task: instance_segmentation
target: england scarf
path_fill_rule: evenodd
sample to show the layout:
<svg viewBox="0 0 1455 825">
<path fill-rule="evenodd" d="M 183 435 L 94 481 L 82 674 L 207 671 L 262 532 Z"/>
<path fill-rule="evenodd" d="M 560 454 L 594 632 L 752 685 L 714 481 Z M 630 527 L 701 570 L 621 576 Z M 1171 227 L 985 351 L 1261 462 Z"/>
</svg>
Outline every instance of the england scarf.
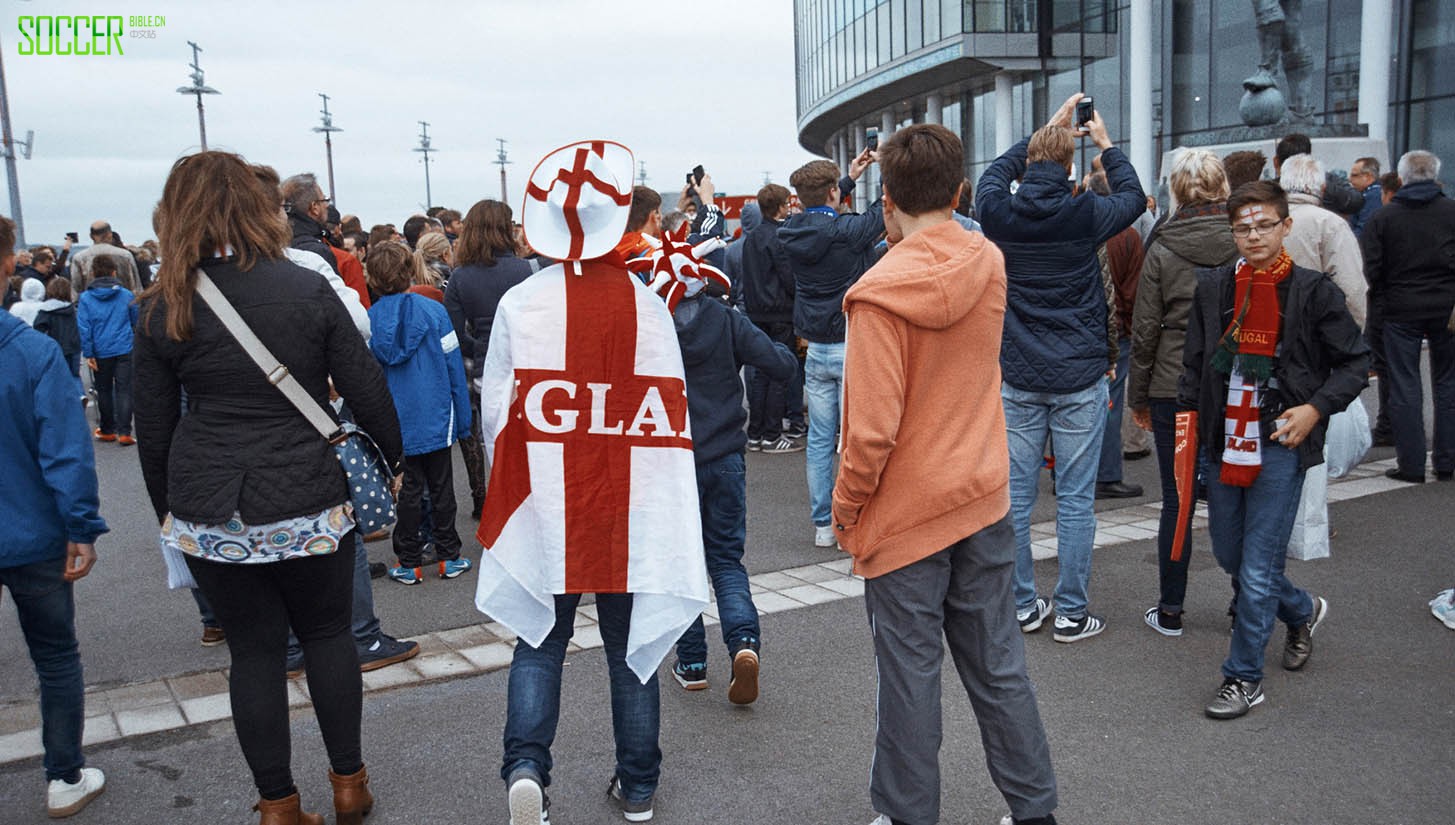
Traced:
<svg viewBox="0 0 1455 825">
<path fill-rule="evenodd" d="M 555 623 L 554 595 L 572 593 L 633 593 L 634 603 L 625 660 L 645 683 L 683 632 L 709 603 L 682 359 L 673 322 L 663 302 L 628 273 L 618 255 L 546 268 L 507 292 L 499 305 L 481 378 L 483 427 L 492 468 L 478 536 L 484 547 L 475 605 L 534 647 L 542 643 Z"/>
</svg>

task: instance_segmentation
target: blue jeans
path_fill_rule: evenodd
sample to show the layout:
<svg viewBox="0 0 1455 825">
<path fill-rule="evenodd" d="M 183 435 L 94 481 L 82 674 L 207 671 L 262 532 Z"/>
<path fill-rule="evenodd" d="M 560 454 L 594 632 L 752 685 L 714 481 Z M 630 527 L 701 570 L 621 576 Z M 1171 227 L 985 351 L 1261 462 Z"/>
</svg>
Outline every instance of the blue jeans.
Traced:
<svg viewBox="0 0 1455 825">
<path fill-rule="evenodd" d="M 556 624 L 541 646 L 535 649 L 522 641 L 516 645 L 509 674 L 502 780 L 521 767 L 533 770 L 547 787 L 550 783 L 551 749 L 559 720 L 562 667 L 568 643 L 573 633 L 573 621 L 580 594 L 556 595 Z M 596 605 L 608 665 L 616 756 L 615 774 L 620 780 L 624 796 L 633 802 L 649 799 L 655 792 L 660 773 L 658 677 L 654 675 L 642 685 L 624 661 L 633 601 L 631 594 L 598 594 Z"/>
<path fill-rule="evenodd" d="M 1056 461 L 1058 580 L 1053 601 L 1057 615 L 1077 621 L 1088 613 L 1088 588 L 1095 531 L 1094 484 L 1098 467 L 1108 396 L 1108 381 L 1100 379 L 1085 390 L 1063 394 L 1022 391 L 1003 382 L 1002 393 L 1009 442 L 1011 507 L 1016 537 L 1015 588 L 1017 611 L 1032 610 L 1037 600 L 1030 533 L 1030 518 L 1037 496 L 1037 483 L 1049 431 Z"/>
<path fill-rule="evenodd" d="M 198 587 L 193 587 L 188 589 L 194 599 L 198 608 L 201 621 L 205 628 L 220 628 L 220 625 L 211 606 L 206 597 Z"/>
<path fill-rule="evenodd" d="M 1423 423 L 1423 397 L 1420 373 L 1421 341 L 1428 338 L 1434 417 L 1433 466 L 1438 473 L 1455 471 L 1455 336 L 1446 327 L 1446 320 L 1441 319 L 1414 323 L 1386 321 L 1383 332 L 1387 376 L 1390 388 L 1389 411 L 1399 469 L 1402 473 L 1424 477 L 1426 441 Z"/>
<path fill-rule="evenodd" d="M 757 640 L 760 635 L 758 615 L 750 594 L 748 575 L 742 563 L 745 546 L 746 511 L 745 468 L 742 453 L 736 452 L 696 467 L 703 541 L 708 572 L 712 582 L 724 643 L 731 653 L 734 644 L 746 638 Z M 707 652 L 703 619 L 700 615 L 677 642 L 677 656 L 685 664 L 706 664 Z"/>
<path fill-rule="evenodd" d="M 131 353 L 122 355 L 96 359 L 97 367 L 94 373 L 94 384 L 97 394 L 99 430 L 104 434 L 132 435 L 132 401 L 133 367 Z"/>
<path fill-rule="evenodd" d="M 1130 361 L 1130 338 L 1121 338 L 1118 343 L 1119 351 L 1115 377 L 1109 387 L 1110 410 L 1104 418 L 1104 431 L 1096 480 L 1100 483 L 1114 483 L 1123 481 L 1123 449 L 1122 430 L 1125 402 L 1125 390 Z"/>
<path fill-rule="evenodd" d="M 42 725 L 43 762 L 47 780 L 78 781 L 85 762 L 81 746 L 84 721 L 84 687 L 82 665 L 75 633 L 73 585 L 63 580 L 65 561 L 63 557 L 14 567 L 0 568 L 0 585 L 9 590 L 15 603 L 21 627 L 39 682 Z"/>
<path fill-rule="evenodd" d="M 834 343 L 809 343 L 805 366 L 805 394 L 808 407 L 809 425 L 806 446 L 806 466 L 812 520 L 816 527 L 831 524 L 831 497 L 835 479 L 835 466 L 844 362 L 844 342 Z"/>
<path fill-rule="evenodd" d="M 1208 481 L 1209 531 L 1214 555 L 1221 568 L 1236 579 L 1236 614 L 1229 654 L 1222 667 L 1223 676 L 1257 682 L 1263 678 L 1264 652 L 1277 619 L 1293 626 L 1309 621 L 1314 606 L 1309 595 L 1292 584 L 1285 575 L 1286 550 L 1301 497 L 1304 473 L 1300 468 L 1297 453 L 1265 440 L 1262 449 L 1262 468 L 1254 484 L 1247 488 L 1224 485 L 1220 480 L 1221 463 L 1209 460 Z"/>
</svg>

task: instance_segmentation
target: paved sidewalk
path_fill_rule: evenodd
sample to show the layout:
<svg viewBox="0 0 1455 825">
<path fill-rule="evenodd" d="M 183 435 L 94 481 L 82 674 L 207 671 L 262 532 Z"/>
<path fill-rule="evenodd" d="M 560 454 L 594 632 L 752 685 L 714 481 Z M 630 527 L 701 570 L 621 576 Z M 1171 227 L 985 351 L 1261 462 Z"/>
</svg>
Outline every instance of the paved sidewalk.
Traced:
<svg viewBox="0 0 1455 825">
<path fill-rule="evenodd" d="M 88 689 L 84 744 L 89 746 L 129 737 L 168 731 L 231 718 L 226 668 L 116 687 Z M 413 637 L 422 647 L 417 658 L 362 675 L 366 693 L 489 672 L 509 666 L 515 636 L 498 624 L 487 622 Z M 851 560 L 847 558 L 750 576 L 755 603 L 761 615 L 863 595 L 863 581 L 850 574 Z M 0 705 L 0 764 L 37 757 L 42 753 L 37 702 L 27 701 Z M 1156 538 L 1160 502 L 1098 512 L 1095 548 L 1108 548 Z M 1384 468 L 1393 466 L 1393 458 L 1360 465 L 1344 478 L 1330 482 L 1329 498 L 1332 503 L 1409 486 L 1383 477 Z M 602 643 L 596 624 L 595 605 L 585 604 L 578 611 L 571 651 L 598 648 Z M 1039 561 L 1056 555 L 1054 521 L 1033 524 L 1033 556 Z M 290 707 L 298 708 L 309 704 L 307 680 L 300 678 L 289 681 Z M 1194 528 L 1205 528 L 1206 505 L 1199 501 Z M 714 605 L 705 610 L 705 624 L 718 623 Z"/>
</svg>

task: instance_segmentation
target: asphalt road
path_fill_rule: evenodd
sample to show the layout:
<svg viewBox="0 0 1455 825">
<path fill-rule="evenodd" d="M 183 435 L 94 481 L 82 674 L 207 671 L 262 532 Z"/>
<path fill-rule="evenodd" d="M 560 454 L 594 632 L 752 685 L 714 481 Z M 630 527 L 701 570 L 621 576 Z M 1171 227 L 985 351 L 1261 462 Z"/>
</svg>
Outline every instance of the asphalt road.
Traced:
<svg viewBox="0 0 1455 825">
<path fill-rule="evenodd" d="M 97 443 L 96 454 L 103 515 L 112 530 L 97 542 L 98 563 L 91 574 L 77 585 L 77 626 L 88 686 L 106 687 L 224 667 L 228 661 L 225 647 L 203 648 L 198 644 L 201 627 L 194 601 L 185 591 L 169 591 L 157 537 L 158 527 L 143 483 L 135 449 Z M 813 547 L 803 452 L 780 455 L 748 454 L 748 537 L 745 564 L 753 574 L 842 558 L 836 549 Z M 386 632 L 399 638 L 486 621 L 473 605 L 474 575 L 428 587 L 405 587 L 383 579 L 375 582 L 376 611 Z M 465 554 L 478 560 L 480 549 L 468 508 L 470 497 L 462 463 L 456 451 L 457 527 L 465 541 Z M 1098 503 L 1100 509 L 1160 499 L 1155 460 L 1146 459 L 1126 464 L 1126 479 L 1144 485 L 1145 497 Z M 36 696 L 35 676 L 27 666 L 0 669 L 0 704 Z M 5 610 L 0 617 L 0 661 L 24 661 L 27 652 L 17 624 Z M 1044 482 L 1034 521 L 1053 518 L 1055 509 L 1048 482 Z M 367 545 L 371 560 L 394 563 L 388 540 Z"/>
<path fill-rule="evenodd" d="M 1110 623 L 1103 636 L 1074 645 L 1055 645 L 1045 633 L 1028 638 L 1028 655 L 1061 784 L 1061 822 L 1415 823 L 1447 820 L 1455 802 L 1455 637 L 1429 616 L 1425 601 L 1455 581 L 1455 485 L 1427 484 L 1332 505 L 1333 558 L 1289 565 L 1295 582 L 1331 599 L 1332 616 L 1316 638 L 1313 661 L 1302 673 L 1269 670 L 1266 703 L 1241 720 L 1213 723 L 1200 712 L 1219 682 L 1218 667 L 1226 651 L 1226 577 L 1214 566 L 1201 533 L 1194 553 L 1185 637 L 1164 639 L 1141 625 L 1141 613 L 1157 597 L 1154 544 L 1126 544 L 1097 552 L 1091 603 Z M 764 697 L 749 710 L 728 706 L 720 668 L 711 691 L 688 695 L 667 678 L 662 689 L 664 770 L 656 821 L 687 823 L 866 823 L 872 818 L 866 788 L 873 723 L 873 670 L 861 599 L 847 600 L 764 616 Z M 498 775 L 506 673 L 498 673 L 371 694 L 365 700 L 365 752 L 380 800 L 372 824 L 505 821 L 504 794 Z M 78 588 L 78 624 L 88 685 L 116 685 L 226 666 L 226 650 L 200 648 L 195 607 L 187 594 L 168 591 L 134 452 L 100 444 L 103 512 L 114 530 L 100 542 L 101 563 Z M 250 822 L 253 791 L 228 721 L 90 747 L 87 758 L 110 775 L 109 791 L 74 821 L 85 823 Z M 612 754 L 603 664 L 599 650 L 570 655 L 552 798 L 556 824 L 619 822 L 603 800 Z M 801 455 L 749 455 L 749 569 L 755 573 L 838 558 L 836 551 L 812 547 Z M 951 672 L 946 679 L 943 810 L 946 824 L 996 822 L 1006 808 L 986 776 L 977 728 Z M 403 636 L 481 622 L 472 604 L 473 577 L 435 587 L 407 588 L 376 581 L 377 608 L 389 632 Z M 0 766 L 0 824 L 45 822 L 38 759 Z M 326 766 L 311 712 L 295 712 L 295 767 L 306 801 L 327 802 Z M 16 624 L 0 618 L 0 703 L 34 698 L 34 680 Z M 1150 497 L 1101 503 L 1098 510 L 1156 498 L 1156 466 L 1144 460 L 1127 465 L 1127 480 L 1145 485 Z M 1035 521 L 1051 517 L 1055 503 L 1044 486 Z M 1054 561 L 1037 565 L 1044 591 L 1054 581 Z M 389 557 L 388 542 L 369 546 L 375 560 Z M 461 513 L 461 532 L 474 533 L 467 513 Z"/>
<path fill-rule="evenodd" d="M 1430 484 L 1335 504 L 1333 558 L 1290 566 L 1294 580 L 1331 600 L 1331 617 L 1316 637 L 1312 661 L 1302 673 L 1267 672 L 1267 702 L 1239 721 L 1214 722 L 1200 712 L 1219 682 L 1218 666 L 1227 649 L 1226 578 L 1216 570 L 1199 534 L 1189 589 L 1186 636 L 1168 640 L 1143 627 L 1139 614 L 1155 597 L 1155 555 L 1150 541 L 1103 550 L 1097 558 L 1091 597 L 1110 622 L 1103 636 L 1074 645 L 1055 645 L 1045 632 L 1027 638 L 1028 657 L 1060 782 L 1062 823 L 1418 823 L 1447 821 L 1455 793 L 1455 635 L 1430 618 L 1424 602 L 1455 579 L 1449 484 Z M 872 818 L 866 788 L 873 723 L 873 670 L 862 600 L 850 599 L 764 617 L 763 696 L 751 709 L 728 705 L 717 649 L 711 690 L 689 695 L 666 678 L 662 688 L 664 764 L 656 820 L 665 823 L 866 823 Z M 365 700 L 365 753 L 379 798 L 373 824 L 505 822 L 504 792 L 498 775 L 507 673 L 497 673 L 370 695 Z M 88 759 L 109 772 L 110 790 L 74 821 L 79 823 L 248 822 L 253 791 L 228 721 L 91 748 Z M 556 824 L 618 822 L 602 795 L 613 764 L 604 668 L 599 650 L 569 656 L 551 813 Z M 1006 809 L 986 776 L 977 730 L 963 695 L 948 668 L 945 682 L 943 823 L 994 823 Z M 0 768 L 0 818 L 15 825 L 44 822 L 39 767 L 33 761 Z M 305 801 L 327 804 L 325 761 L 311 712 L 294 714 L 295 768 Z M 1052 582 L 1053 562 L 1037 565 L 1043 586 Z"/>
</svg>

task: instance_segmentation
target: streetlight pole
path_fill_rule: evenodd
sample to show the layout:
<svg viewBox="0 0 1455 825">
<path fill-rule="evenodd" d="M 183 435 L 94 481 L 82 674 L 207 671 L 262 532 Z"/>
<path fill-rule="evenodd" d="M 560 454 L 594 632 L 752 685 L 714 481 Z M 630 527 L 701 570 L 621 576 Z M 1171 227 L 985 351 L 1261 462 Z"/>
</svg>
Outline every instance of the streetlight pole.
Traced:
<svg viewBox="0 0 1455 825">
<path fill-rule="evenodd" d="M 323 103 L 321 114 L 322 125 L 312 128 L 313 133 L 322 132 L 325 136 L 325 140 L 330 201 L 337 205 L 335 190 L 331 140 L 331 133 L 344 130 L 333 125 L 328 106 L 329 95 L 322 93 L 317 93 Z"/>
<path fill-rule="evenodd" d="M 505 148 L 507 140 L 497 138 L 499 146 L 495 163 L 500 166 L 501 198 L 501 203 L 508 203 L 508 198 L 505 166 L 512 162 L 507 159 L 507 154 Z"/>
<path fill-rule="evenodd" d="M 426 210 L 432 206 L 432 197 L 430 187 L 429 165 L 430 161 L 430 153 L 437 150 L 432 149 L 428 131 L 429 123 L 422 121 L 418 121 L 421 127 L 420 146 L 412 150 L 422 153 L 425 170 L 426 194 Z"/>
<path fill-rule="evenodd" d="M 204 81 L 204 73 L 200 66 L 199 54 L 201 49 L 194 41 L 188 41 L 188 45 L 193 49 L 193 61 L 190 65 L 192 81 L 192 86 L 178 87 L 177 92 L 183 94 L 196 95 L 199 123 L 199 132 L 201 151 L 208 151 L 205 125 L 205 116 L 203 100 L 203 96 L 209 94 L 220 94 L 219 91 L 206 85 Z"/>
<path fill-rule="evenodd" d="M 24 247 L 24 227 L 18 181 L 18 169 L 16 161 L 16 141 L 13 136 L 9 110 L 9 101 L 4 72 L 3 57 L 0 57 L 0 136 L 3 136 L 3 147 L 8 183 L 11 217 L 16 224 L 17 248 Z M 33 141 L 33 133 L 29 133 L 23 144 L 26 158 L 29 159 Z M 0 48 L 1 55 L 4 48 Z"/>
</svg>

